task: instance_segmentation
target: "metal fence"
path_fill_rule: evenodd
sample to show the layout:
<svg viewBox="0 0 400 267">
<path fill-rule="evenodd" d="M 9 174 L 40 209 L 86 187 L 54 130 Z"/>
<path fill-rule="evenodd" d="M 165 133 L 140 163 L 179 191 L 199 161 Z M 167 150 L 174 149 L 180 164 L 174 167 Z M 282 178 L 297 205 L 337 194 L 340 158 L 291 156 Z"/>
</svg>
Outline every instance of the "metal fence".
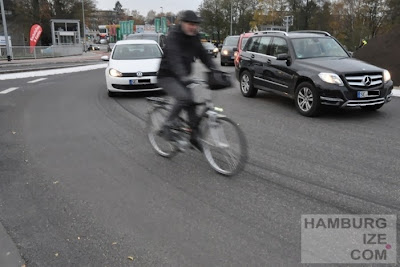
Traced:
<svg viewBox="0 0 400 267">
<path fill-rule="evenodd" d="M 82 55 L 83 51 L 83 46 L 78 45 L 60 45 L 58 46 L 39 46 L 33 48 L 32 54 L 29 46 L 12 46 L 11 51 L 11 59 L 32 59 L 47 58 L 69 56 L 78 55 Z M 0 59 L 7 59 L 7 51 L 5 46 L 0 47 Z"/>
</svg>

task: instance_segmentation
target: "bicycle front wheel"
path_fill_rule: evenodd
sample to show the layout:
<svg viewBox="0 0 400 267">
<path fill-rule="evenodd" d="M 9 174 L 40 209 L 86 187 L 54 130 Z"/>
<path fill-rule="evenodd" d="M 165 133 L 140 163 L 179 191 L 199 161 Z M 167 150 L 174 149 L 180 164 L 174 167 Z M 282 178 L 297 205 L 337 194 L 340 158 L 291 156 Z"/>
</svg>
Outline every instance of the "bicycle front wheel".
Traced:
<svg viewBox="0 0 400 267">
<path fill-rule="evenodd" d="M 213 122 L 206 119 L 202 131 L 202 142 L 204 155 L 211 166 L 214 170 L 223 175 L 230 176 L 234 175 L 242 171 L 247 161 L 248 154 L 247 147 L 247 143 L 244 134 L 237 124 L 230 119 L 225 117 L 220 117 Z"/>
<path fill-rule="evenodd" d="M 147 122 L 147 130 L 148 138 L 154 150 L 161 156 L 169 158 L 174 156 L 177 152 L 177 148 L 170 142 L 166 140 L 161 136 L 160 137 L 159 133 L 169 113 L 167 109 L 163 107 L 155 107 L 149 114 Z"/>
</svg>

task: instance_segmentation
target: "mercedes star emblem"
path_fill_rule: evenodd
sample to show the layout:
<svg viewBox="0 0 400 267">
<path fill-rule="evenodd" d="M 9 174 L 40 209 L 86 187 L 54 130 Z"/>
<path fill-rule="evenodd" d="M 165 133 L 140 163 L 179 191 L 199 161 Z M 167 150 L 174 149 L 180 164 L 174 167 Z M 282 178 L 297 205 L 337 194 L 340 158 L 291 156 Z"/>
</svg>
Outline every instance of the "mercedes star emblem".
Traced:
<svg viewBox="0 0 400 267">
<path fill-rule="evenodd" d="M 372 81 L 371 77 L 367 76 L 366 75 L 363 79 L 363 82 L 365 86 L 370 86 Z"/>
</svg>

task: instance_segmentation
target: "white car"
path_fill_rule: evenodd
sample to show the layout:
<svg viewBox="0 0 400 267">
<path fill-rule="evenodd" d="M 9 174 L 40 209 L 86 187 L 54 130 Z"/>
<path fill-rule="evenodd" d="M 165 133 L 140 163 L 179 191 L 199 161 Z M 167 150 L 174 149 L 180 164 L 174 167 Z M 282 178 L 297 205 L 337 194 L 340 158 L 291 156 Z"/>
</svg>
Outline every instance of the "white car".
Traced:
<svg viewBox="0 0 400 267">
<path fill-rule="evenodd" d="M 109 57 L 104 55 L 101 60 L 109 61 L 108 66 L 105 71 L 106 82 L 109 96 L 112 97 L 118 92 L 135 92 L 154 91 L 163 90 L 157 84 L 157 76 L 163 52 L 162 50 L 156 41 L 148 40 L 122 40 L 115 44 Z"/>
</svg>

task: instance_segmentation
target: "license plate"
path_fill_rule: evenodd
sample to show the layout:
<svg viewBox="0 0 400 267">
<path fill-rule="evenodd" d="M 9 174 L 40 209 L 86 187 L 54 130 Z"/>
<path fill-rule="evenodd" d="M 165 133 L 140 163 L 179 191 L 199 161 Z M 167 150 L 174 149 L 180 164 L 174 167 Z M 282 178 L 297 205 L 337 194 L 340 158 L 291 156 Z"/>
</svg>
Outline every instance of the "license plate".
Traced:
<svg viewBox="0 0 400 267">
<path fill-rule="evenodd" d="M 136 84 L 135 83 L 135 80 L 129 80 L 129 84 L 132 85 Z"/>
<path fill-rule="evenodd" d="M 357 98 L 375 97 L 378 97 L 380 95 L 379 92 L 380 91 L 357 91 Z"/>
<path fill-rule="evenodd" d="M 364 98 L 368 97 L 368 91 L 358 91 L 357 94 L 357 98 Z"/>
</svg>

